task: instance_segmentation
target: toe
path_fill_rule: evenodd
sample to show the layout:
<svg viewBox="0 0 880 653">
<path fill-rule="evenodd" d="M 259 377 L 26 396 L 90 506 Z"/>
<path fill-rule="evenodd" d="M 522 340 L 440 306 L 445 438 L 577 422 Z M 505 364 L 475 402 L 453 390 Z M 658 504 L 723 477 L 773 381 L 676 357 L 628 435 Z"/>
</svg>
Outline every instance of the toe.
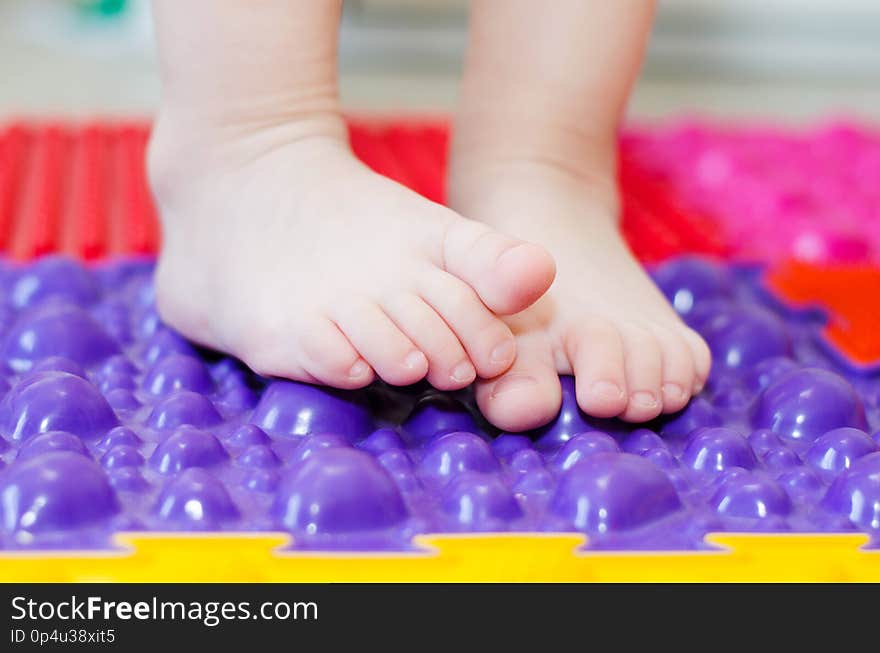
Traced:
<svg viewBox="0 0 880 653">
<path fill-rule="evenodd" d="M 633 422 L 647 421 L 659 415 L 662 409 L 661 385 L 662 381 L 662 355 L 659 342 L 651 332 L 644 328 L 632 325 L 621 326 L 620 334 L 623 342 L 628 400 L 626 408 L 620 417 L 626 421 Z"/>
<path fill-rule="evenodd" d="M 315 382 L 343 389 L 353 389 L 367 386 L 374 378 L 373 370 L 334 323 L 328 319 L 316 316 L 310 317 L 302 316 L 297 323 L 283 329 L 261 330 L 248 329 L 253 339 L 238 354 L 254 371 L 267 376 L 276 376 L 307 382 Z M 268 320 L 262 324 L 269 324 Z"/>
<path fill-rule="evenodd" d="M 588 318 L 576 321 L 576 326 L 564 337 L 563 346 L 575 376 L 576 384 L 576 394 L 579 405 L 584 412 L 597 417 L 605 418 L 619 415 L 627 406 L 625 363 L 623 344 L 618 329 L 611 323 L 601 318 Z"/>
<path fill-rule="evenodd" d="M 547 423 L 558 414 L 561 403 L 561 387 L 550 347 L 542 334 L 520 335 L 517 339 L 517 357 L 513 365 L 506 373 L 494 379 L 478 381 L 476 391 L 477 402 L 484 416 L 497 427 L 503 430 L 516 432 L 531 429 Z"/>
<path fill-rule="evenodd" d="M 656 328 L 654 333 L 661 347 L 662 369 L 662 377 L 661 394 L 664 414 L 674 412 L 682 409 L 686 404 L 696 383 L 694 363 L 694 358 L 690 348 L 684 338 L 672 331 L 660 328 Z"/>
<path fill-rule="evenodd" d="M 687 327 L 682 327 L 682 336 L 688 345 L 690 349 L 693 359 L 695 378 L 695 382 L 692 391 L 694 395 L 698 394 L 704 386 L 709 375 L 711 367 L 711 352 L 705 340 L 695 331 Z"/>
<path fill-rule="evenodd" d="M 362 301 L 342 301 L 331 317 L 364 359 L 385 382 L 394 385 L 408 385 L 418 381 L 424 377 L 428 369 L 428 361 L 424 354 L 394 323 L 377 304 L 366 300 Z"/>
<path fill-rule="evenodd" d="M 441 390 L 453 390 L 462 388 L 473 382 L 476 376 L 476 371 L 459 340 L 440 315 L 420 297 L 410 294 L 404 294 L 393 297 L 382 305 L 386 313 L 426 356 L 428 360 L 427 380 L 434 387 Z"/>
<path fill-rule="evenodd" d="M 516 357 L 516 346 L 512 332 L 505 323 L 489 311 L 471 287 L 448 273 L 437 270 L 426 279 L 421 291 L 422 298 L 438 313 L 454 332 L 463 346 L 475 368 L 478 375 L 484 378 L 492 378 L 508 370 Z"/>
<path fill-rule="evenodd" d="M 555 264 L 550 254 L 541 246 L 507 236 L 475 221 L 459 218 L 451 223 L 446 232 L 444 241 L 443 258 L 445 270 L 472 286 L 487 307 L 497 314 L 508 315 L 521 311 L 531 305 L 547 291 L 555 277 Z"/>
</svg>

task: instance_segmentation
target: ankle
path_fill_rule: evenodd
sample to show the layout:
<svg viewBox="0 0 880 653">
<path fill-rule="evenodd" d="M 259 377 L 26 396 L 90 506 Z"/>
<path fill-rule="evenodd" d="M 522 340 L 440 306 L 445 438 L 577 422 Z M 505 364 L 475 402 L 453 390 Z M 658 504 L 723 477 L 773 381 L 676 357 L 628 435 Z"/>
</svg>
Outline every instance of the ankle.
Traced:
<svg viewBox="0 0 880 653">
<path fill-rule="evenodd" d="M 499 184 L 509 187 L 520 181 L 528 183 L 537 177 L 584 190 L 616 209 L 617 203 L 616 170 L 616 134 L 611 131 L 584 128 L 572 121 L 550 118 L 525 111 L 502 111 L 491 114 L 487 111 L 470 109 L 460 113 L 453 138 L 448 184 L 451 203 L 461 202 Z"/>
<path fill-rule="evenodd" d="M 468 216 L 476 218 L 485 211 L 492 213 L 486 206 L 498 203 L 505 205 L 532 205 L 541 203 L 539 196 L 551 193 L 558 198 L 580 198 L 577 202 L 594 206 L 600 214 L 615 217 L 619 214 L 620 204 L 616 175 L 616 162 L 596 161 L 589 165 L 583 160 L 571 161 L 555 152 L 541 153 L 537 151 L 522 152 L 515 155 L 489 151 L 465 151 L 453 150 L 447 185 L 450 206 Z"/>
<path fill-rule="evenodd" d="M 290 109 L 283 113 L 225 115 L 217 111 L 201 113 L 192 109 L 181 111 L 175 106 L 163 106 L 153 126 L 147 154 L 147 170 L 151 188 L 161 204 L 169 200 L 182 185 L 192 184 L 198 178 L 210 178 L 213 172 L 232 169 L 245 163 L 257 161 L 277 149 L 294 145 L 325 144 L 342 149 L 348 149 L 346 126 L 340 112 L 332 107 L 318 107 Z"/>
</svg>

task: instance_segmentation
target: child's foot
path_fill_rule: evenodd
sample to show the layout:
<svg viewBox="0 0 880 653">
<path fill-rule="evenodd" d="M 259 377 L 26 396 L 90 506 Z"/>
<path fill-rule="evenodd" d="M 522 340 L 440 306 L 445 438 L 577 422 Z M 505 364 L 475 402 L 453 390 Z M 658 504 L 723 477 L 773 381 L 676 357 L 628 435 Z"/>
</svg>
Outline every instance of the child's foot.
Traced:
<svg viewBox="0 0 880 653">
<path fill-rule="evenodd" d="M 507 163 L 478 170 L 476 166 L 456 168 L 450 182 L 453 207 L 498 228 L 545 245 L 556 259 L 558 274 L 550 291 L 533 306 L 506 320 L 517 337 L 517 359 L 511 368 L 497 378 L 478 382 L 477 402 L 488 419 L 503 430 L 523 430 L 542 425 L 554 417 L 561 406 L 558 374 L 574 374 L 578 403 L 585 412 L 598 417 L 618 416 L 635 423 L 681 409 L 703 385 L 710 369 L 710 352 L 700 336 L 684 325 L 630 253 L 617 228 L 613 183 L 593 187 L 553 163 Z"/>
<path fill-rule="evenodd" d="M 194 340 L 237 356 L 259 373 L 346 388 L 362 387 L 377 375 L 391 384 L 409 384 L 424 378 L 439 389 L 457 389 L 472 383 L 476 375 L 494 377 L 508 369 L 515 359 L 515 341 L 508 326 L 494 314 L 512 314 L 529 306 L 547 290 L 554 276 L 554 262 L 543 248 L 506 236 L 481 223 L 468 220 L 368 170 L 349 151 L 341 124 L 312 131 L 275 126 L 245 131 L 226 127 L 206 139 L 160 118 L 150 151 L 151 180 L 162 215 L 164 244 L 157 271 L 158 306 L 164 320 Z"/>
</svg>

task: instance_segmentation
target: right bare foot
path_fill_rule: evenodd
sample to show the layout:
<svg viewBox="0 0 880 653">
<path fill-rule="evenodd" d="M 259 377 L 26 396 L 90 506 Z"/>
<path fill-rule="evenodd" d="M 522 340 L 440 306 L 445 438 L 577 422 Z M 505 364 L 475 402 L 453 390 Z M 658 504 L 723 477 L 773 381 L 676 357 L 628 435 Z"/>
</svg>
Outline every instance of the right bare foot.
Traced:
<svg viewBox="0 0 880 653">
<path fill-rule="evenodd" d="M 334 119 L 310 132 L 301 125 L 242 130 L 227 125 L 204 138 L 160 116 L 150 148 L 151 181 L 162 218 L 164 240 L 157 271 L 157 301 L 162 318 L 193 340 L 237 356 L 259 373 L 346 388 L 364 387 L 377 375 L 391 384 L 409 384 L 424 378 L 443 391 L 462 388 L 479 376 L 489 379 L 505 372 L 515 360 L 516 344 L 510 329 L 496 315 L 515 314 L 535 302 L 551 285 L 556 268 L 544 248 L 510 237 L 436 204 L 369 170 L 354 158 L 345 141 L 343 125 Z"/>
</svg>

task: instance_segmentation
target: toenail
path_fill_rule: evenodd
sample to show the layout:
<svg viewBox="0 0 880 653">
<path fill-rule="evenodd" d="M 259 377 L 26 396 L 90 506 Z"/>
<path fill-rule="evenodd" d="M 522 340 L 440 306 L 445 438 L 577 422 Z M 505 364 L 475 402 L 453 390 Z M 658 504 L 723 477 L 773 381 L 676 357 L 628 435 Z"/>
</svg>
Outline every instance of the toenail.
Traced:
<svg viewBox="0 0 880 653">
<path fill-rule="evenodd" d="M 418 350 L 414 350 L 408 354 L 404 360 L 404 366 L 409 369 L 418 369 L 423 367 L 427 364 L 427 360 L 424 354 Z"/>
<path fill-rule="evenodd" d="M 633 404 L 640 407 L 653 409 L 658 406 L 658 401 L 653 393 L 646 391 L 638 391 L 631 395 L 630 399 Z"/>
<path fill-rule="evenodd" d="M 357 378 L 361 377 L 365 375 L 369 372 L 370 368 L 368 364 L 363 360 L 359 360 L 349 369 L 349 377 L 353 378 Z"/>
<path fill-rule="evenodd" d="M 491 360 L 494 362 L 505 362 L 510 360 L 515 355 L 515 343 L 513 339 L 508 339 L 496 346 L 491 353 Z"/>
<path fill-rule="evenodd" d="M 492 394 L 493 398 L 508 392 L 525 388 L 537 384 L 537 380 L 532 376 L 516 374 L 510 374 L 505 376 L 495 383 L 493 387 Z"/>
<path fill-rule="evenodd" d="M 470 382 L 475 378 L 476 374 L 474 366 L 466 359 L 455 366 L 452 371 L 452 379 L 456 382 Z"/>
<path fill-rule="evenodd" d="M 619 400 L 624 398 L 624 393 L 621 387 L 615 383 L 607 381 L 598 381 L 591 386 L 591 393 L 598 398 L 609 400 Z"/>
<path fill-rule="evenodd" d="M 671 400 L 679 400 L 685 397 L 685 393 L 684 389 L 679 383 L 665 383 L 662 387 L 663 395 Z"/>
</svg>

